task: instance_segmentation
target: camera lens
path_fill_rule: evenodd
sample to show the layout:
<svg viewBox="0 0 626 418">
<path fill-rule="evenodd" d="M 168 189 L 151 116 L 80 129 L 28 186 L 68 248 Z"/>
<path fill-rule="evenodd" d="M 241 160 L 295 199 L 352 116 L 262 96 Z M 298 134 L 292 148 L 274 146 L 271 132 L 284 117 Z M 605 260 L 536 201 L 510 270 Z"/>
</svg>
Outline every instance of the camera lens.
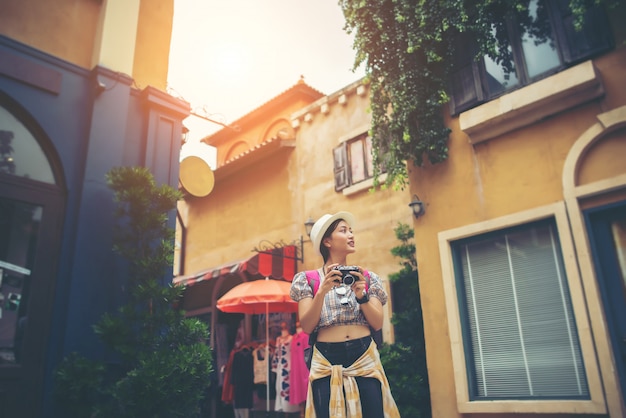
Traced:
<svg viewBox="0 0 626 418">
<path fill-rule="evenodd" d="M 343 278 L 343 281 L 344 285 L 350 286 L 354 283 L 355 279 L 355 277 L 354 276 L 350 274 L 346 274 Z"/>
</svg>

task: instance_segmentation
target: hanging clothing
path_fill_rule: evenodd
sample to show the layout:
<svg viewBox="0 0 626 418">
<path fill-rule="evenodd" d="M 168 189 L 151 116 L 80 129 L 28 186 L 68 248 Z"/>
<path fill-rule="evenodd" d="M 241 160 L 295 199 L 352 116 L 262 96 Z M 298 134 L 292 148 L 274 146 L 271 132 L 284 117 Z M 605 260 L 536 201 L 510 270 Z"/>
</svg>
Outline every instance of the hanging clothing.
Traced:
<svg viewBox="0 0 626 418">
<path fill-rule="evenodd" d="M 291 357 L 290 386 L 290 393 L 289 402 L 294 405 L 298 405 L 306 401 L 308 388 L 309 370 L 304 360 L 304 350 L 309 347 L 309 334 L 302 331 L 300 331 L 293 336 L 291 343 Z"/>
<path fill-rule="evenodd" d="M 276 383 L 275 373 L 269 373 L 271 365 L 271 361 L 274 351 L 273 344 L 262 344 L 253 350 L 253 358 L 254 378 L 255 390 L 259 399 L 266 400 L 268 396 L 268 387 L 269 389 L 269 399 L 275 399 L 276 394 L 275 381 Z M 269 384 L 267 383 L 268 375 L 270 380 Z"/>
<path fill-rule="evenodd" d="M 233 400 L 234 394 L 234 388 L 231 382 L 231 370 L 235 352 L 235 350 L 231 350 L 228 361 L 224 367 L 223 378 L 223 384 L 221 400 L 226 404 L 231 404 Z"/>
<path fill-rule="evenodd" d="M 281 336 L 277 337 L 276 342 L 275 353 L 272 359 L 272 371 L 276 373 L 276 388 L 275 411 L 292 412 L 299 412 L 299 405 L 294 405 L 289 402 L 290 394 L 290 381 L 291 359 L 291 348 L 292 336 L 289 335 L 285 337 Z"/>
<path fill-rule="evenodd" d="M 231 383 L 234 387 L 234 397 L 233 402 L 234 408 L 253 408 L 253 392 L 254 388 L 253 375 L 253 352 L 250 346 L 245 346 L 235 352 L 231 372 Z"/>
<path fill-rule="evenodd" d="M 233 409 L 234 413 L 234 418 L 249 418 L 250 416 L 250 410 L 248 409 L 239 408 L 235 408 Z"/>
<path fill-rule="evenodd" d="M 231 349 L 228 345 L 228 328 L 226 324 L 216 324 L 214 335 L 215 336 L 214 357 L 217 366 L 215 370 L 218 372 L 218 378 L 219 382 L 217 386 L 222 387 L 224 384 L 224 375 L 223 371 L 228 363 L 230 357 Z"/>
<path fill-rule="evenodd" d="M 268 367 L 270 367 L 269 360 L 271 356 L 271 350 L 269 354 L 265 351 L 269 348 L 266 344 L 263 344 L 254 349 L 253 354 L 254 384 L 264 384 L 267 382 L 268 374 Z"/>
</svg>

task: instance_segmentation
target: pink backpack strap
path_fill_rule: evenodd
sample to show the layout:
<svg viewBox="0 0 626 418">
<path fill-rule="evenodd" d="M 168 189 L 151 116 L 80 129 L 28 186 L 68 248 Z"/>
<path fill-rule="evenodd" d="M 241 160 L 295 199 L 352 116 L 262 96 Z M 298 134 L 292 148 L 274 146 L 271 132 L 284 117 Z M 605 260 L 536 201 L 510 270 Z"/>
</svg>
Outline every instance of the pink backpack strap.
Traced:
<svg viewBox="0 0 626 418">
<path fill-rule="evenodd" d="M 319 288 L 320 282 L 319 278 L 319 274 L 317 270 L 307 270 L 305 273 L 308 282 L 313 291 L 314 296 L 317 292 Z"/>
<path fill-rule="evenodd" d="M 366 269 L 365 271 L 364 269 L 363 274 L 366 279 L 366 285 L 365 290 L 368 291 L 369 291 L 370 280 L 371 280 L 369 272 Z"/>
<path fill-rule="evenodd" d="M 320 284 L 319 273 L 317 270 L 307 270 L 305 272 L 307 280 L 309 284 L 313 291 L 313 296 L 317 293 Z M 366 286 L 365 291 L 369 291 L 370 280 L 370 276 L 368 271 L 364 269 L 363 274 L 366 279 Z"/>
</svg>

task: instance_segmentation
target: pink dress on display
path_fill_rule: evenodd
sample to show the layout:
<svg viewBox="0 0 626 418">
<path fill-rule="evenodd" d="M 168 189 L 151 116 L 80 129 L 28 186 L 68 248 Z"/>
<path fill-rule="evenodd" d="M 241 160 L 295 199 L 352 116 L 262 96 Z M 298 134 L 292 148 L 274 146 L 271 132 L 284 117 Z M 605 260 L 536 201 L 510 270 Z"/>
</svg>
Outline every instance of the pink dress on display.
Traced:
<svg viewBox="0 0 626 418">
<path fill-rule="evenodd" d="M 304 351 L 309 345 L 309 335 L 302 331 L 300 331 L 293 336 L 291 343 L 291 365 L 290 380 L 291 380 L 289 401 L 291 404 L 298 405 L 306 401 L 307 397 L 308 387 L 309 371 L 304 360 Z"/>
</svg>

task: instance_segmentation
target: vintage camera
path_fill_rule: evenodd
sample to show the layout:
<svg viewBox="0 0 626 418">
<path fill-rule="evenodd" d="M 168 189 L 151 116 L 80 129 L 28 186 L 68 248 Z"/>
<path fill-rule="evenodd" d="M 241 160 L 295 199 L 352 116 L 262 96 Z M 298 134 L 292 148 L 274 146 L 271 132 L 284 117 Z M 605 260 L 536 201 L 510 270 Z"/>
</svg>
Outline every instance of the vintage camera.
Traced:
<svg viewBox="0 0 626 418">
<path fill-rule="evenodd" d="M 357 280 L 359 278 L 351 274 L 353 272 L 359 272 L 359 268 L 356 266 L 338 266 L 334 268 L 342 273 L 342 281 L 344 285 L 350 286 Z"/>
</svg>

